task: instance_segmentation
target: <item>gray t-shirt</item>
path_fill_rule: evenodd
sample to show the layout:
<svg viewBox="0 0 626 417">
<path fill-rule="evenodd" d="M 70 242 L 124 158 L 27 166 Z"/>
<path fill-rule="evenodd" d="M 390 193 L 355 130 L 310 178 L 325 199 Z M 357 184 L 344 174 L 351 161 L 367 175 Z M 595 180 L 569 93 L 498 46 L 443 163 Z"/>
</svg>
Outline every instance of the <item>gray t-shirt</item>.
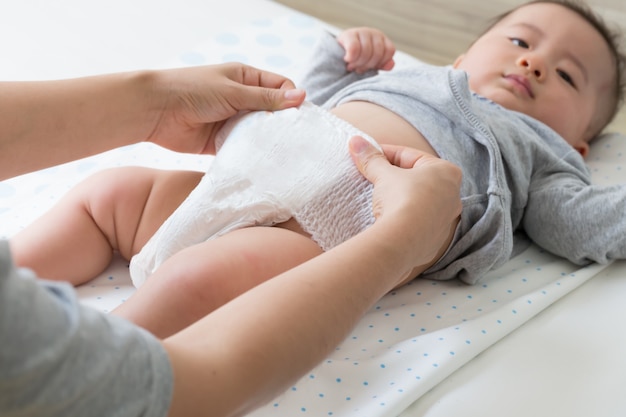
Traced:
<svg viewBox="0 0 626 417">
<path fill-rule="evenodd" d="M 12 261 L 8 241 L 0 240 L 0 415 L 4 417 L 17 416 L 23 417 L 38 416 L 54 417 L 115 416 L 123 417 L 140 416 L 166 416 L 170 404 L 173 386 L 173 375 L 167 354 L 158 340 L 146 331 L 120 318 L 102 313 L 81 305 L 71 285 L 37 279 L 30 270 L 15 268 Z"/>
</svg>

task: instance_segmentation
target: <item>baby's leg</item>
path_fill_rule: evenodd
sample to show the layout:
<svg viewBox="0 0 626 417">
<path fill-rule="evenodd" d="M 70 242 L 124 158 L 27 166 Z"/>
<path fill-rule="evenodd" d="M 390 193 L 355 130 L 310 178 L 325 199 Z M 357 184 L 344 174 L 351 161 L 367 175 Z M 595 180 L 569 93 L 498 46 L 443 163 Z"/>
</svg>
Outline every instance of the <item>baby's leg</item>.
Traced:
<svg viewBox="0 0 626 417">
<path fill-rule="evenodd" d="M 80 183 L 65 196 L 52 209 L 11 239 L 11 249 L 17 265 L 33 269 L 42 278 L 68 281 L 76 285 L 84 283 L 101 273 L 109 264 L 115 250 L 128 259 L 140 249 L 159 226 L 174 210 L 197 184 L 203 174 L 189 171 L 166 171 L 135 167 L 125 167 L 102 171 Z"/>
<path fill-rule="evenodd" d="M 168 259 L 146 281 L 133 296 L 113 312 L 145 328 L 159 337 L 167 337 L 186 327 L 239 295 L 259 284 L 281 273 L 316 256 L 322 252 L 318 245 L 304 235 L 278 227 L 251 227 L 236 230 L 216 239 L 197 244 L 182 250 Z"/>
</svg>

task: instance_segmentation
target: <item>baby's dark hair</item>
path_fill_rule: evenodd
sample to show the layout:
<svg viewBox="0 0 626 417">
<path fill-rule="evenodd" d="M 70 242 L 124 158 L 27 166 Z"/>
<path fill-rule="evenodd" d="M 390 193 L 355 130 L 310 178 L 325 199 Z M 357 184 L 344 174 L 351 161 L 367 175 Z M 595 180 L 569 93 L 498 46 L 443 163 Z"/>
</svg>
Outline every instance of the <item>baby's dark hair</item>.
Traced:
<svg viewBox="0 0 626 417">
<path fill-rule="evenodd" d="M 523 4 L 496 17 L 487 30 L 491 29 L 494 25 L 519 8 L 529 4 L 544 3 L 555 4 L 560 5 L 576 13 L 588 22 L 602 37 L 605 41 L 613 58 L 615 67 L 615 82 L 611 106 L 611 111 L 599 130 L 602 130 L 607 124 L 611 122 L 624 102 L 626 93 L 626 53 L 622 50 L 623 34 L 619 29 L 610 27 L 605 20 L 588 5 L 580 0 L 534 0 Z"/>
</svg>

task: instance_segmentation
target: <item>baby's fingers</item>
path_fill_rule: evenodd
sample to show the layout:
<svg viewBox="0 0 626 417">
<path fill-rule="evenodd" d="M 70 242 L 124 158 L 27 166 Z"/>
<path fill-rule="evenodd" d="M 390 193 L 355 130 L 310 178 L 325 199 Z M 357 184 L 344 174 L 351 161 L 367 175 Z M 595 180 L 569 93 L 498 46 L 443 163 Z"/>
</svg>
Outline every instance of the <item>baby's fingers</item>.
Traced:
<svg viewBox="0 0 626 417">
<path fill-rule="evenodd" d="M 386 37 L 383 32 L 372 28 L 356 28 L 347 30 L 339 34 L 338 41 L 346 51 L 344 58 L 347 64 L 347 70 L 362 73 L 369 70 L 378 69 L 388 70 L 392 69 L 394 65 L 393 56 L 395 52 L 395 47 L 389 38 Z"/>
</svg>

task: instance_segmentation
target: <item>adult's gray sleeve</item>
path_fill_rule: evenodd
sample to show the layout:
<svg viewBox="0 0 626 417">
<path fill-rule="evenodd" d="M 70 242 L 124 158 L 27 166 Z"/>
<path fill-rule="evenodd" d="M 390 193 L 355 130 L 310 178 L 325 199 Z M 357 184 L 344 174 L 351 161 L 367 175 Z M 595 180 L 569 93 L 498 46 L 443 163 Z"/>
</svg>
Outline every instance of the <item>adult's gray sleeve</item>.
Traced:
<svg viewBox="0 0 626 417">
<path fill-rule="evenodd" d="M 114 416 L 124 417 L 139 416 L 166 416 L 172 396 L 172 371 L 167 354 L 158 340 L 146 331 L 120 318 L 102 313 L 80 304 L 73 288 L 68 284 L 39 280 L 29 270 L 16 268 L 11 259 L 8 241 L 0 241 L 0 415 L 4 417 L 18 416 L 22 417 L 39 416 L 53 417 Z"/>
</svg>

